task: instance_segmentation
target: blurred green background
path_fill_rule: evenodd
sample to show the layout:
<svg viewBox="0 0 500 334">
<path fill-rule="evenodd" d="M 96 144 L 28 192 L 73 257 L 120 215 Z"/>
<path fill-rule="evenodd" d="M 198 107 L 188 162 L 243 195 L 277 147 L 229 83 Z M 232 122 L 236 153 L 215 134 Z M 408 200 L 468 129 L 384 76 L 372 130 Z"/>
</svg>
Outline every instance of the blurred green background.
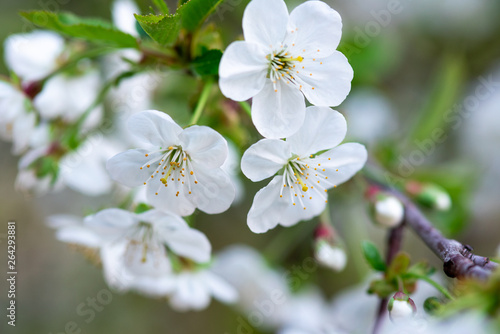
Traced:
<svg viewBox="0 0 500 334">
<path fill-rule="evenodd" d="M 352 94 L 338 109 L 348 117 L 350 139 L 364 141 L 373 156 L 394 173 L 401 173 L 402 160 L 410 161 L 414 151 L 422 151 L 419 145 L 431 137 L 436 128 L 446 132 L 446 140 L 435 145 L 422 163 L 414 164 L 410 178 L 439 183 L 449 191 L 454 201 L 453 211 L 443 214 L 429 213 L 436 225 L 462 242 L 470 244 L 482 255 L 494 256 L 500 240 L 500 209 L 497 204 L 500 193 L 500 137 L 500 88 L 496 88 L 456 126 L 444 116 L 456 115 L 458 106 L 473 93 L 482 78 L 496 77 L 500 82 L 500 1 L 444 1 L 436 5 L 433 1 L 401 1 L 397 10 L 387 1 L 373 1 L 368 5 L 360 1 L 325 1 L 340 13 L 344 23 L 344 33 L 340 49 L 346 54 L 355 71 Z M 165 301 L 148 299 L 133 293 L 113 294 L 112 300 L 88 323 L 76 313 L 76 308 L 106 288 L 101 270 L 86 260 L 82 255 L 55 239 L 53 231 L 44 225 L 44 217 L 57 213 L 83 214 L 111 204 L 109 198 L 88 198 L 69 190 L 36 198 L 28 198 L 13 190 L 18 158 L 11 155 L 9 142 L 0 144 L 0 248 L 5 249 L 6 222 L 12 220 L 17 222 L 18 269 L 17 296 L 17 328 L 7 328 L 5 318 L 0 323 L 0 333 L 65 333 L 67 323 L 74 321 L 83 333 L 236 333 L 238 315 L 229 307 L 214 301 L 207 310 L 200 312 L 175 313 Z M 272 263 L 279 263 L 286 268 L 312 254 L 312 233 L 315 223 L 303 223 L 288 229 L 278 228 L 264 235 L 253 235 L 246 226 L 245 218 L 254 194 L 265 182 L 254 184 L 245 181 L 247 195 L 243 203 L 218 216 L 197 215 L 197 227 L 207 234 L 215 252 L 232 243 L 245 243 L 263 251 Z M 319 268 L 307 281 L 318 284 L 329 297 L 344 288 L 363 281 L 369 271 L 360 254 L 360 241 L 369 237 L 382 247 L 386 232 L 372 225 L 355 181 L 341 187 L 330 195 L 334 223 L 347 243 L 349 261 L 346 271 L 337 274 Z M 2 41 L 10 34 L 23 31 L 27 25 L 17 14 L 19 10 L 41 9 L 72 11 L 78 15 L 110 18 L 111 1 L 31 0 L 0 0 L 0 37 Z M 241 16 L 247 1 L 226 1 L 222 10 L 214 14 L 211 20 L 222 28 L 225 45 L 241 35 Z M 442 265 L 412 232 L 408 232 L 404 244 L 414 260 L 426 258 L 439 269 Z M 179 83 L 175 76 L 163 88 L 173 96 Z M 159 96 L 158 107 L 165 111 L 175 103 Z M 6 284 L 0 283 L 1 308 L 5 309 Z M 144 11 L 148 11 L 149 1 L 141 0 L 139 4 Z M 0 269 L 6 273 L 6 257 L 2 255 Z M 7 74 L 4 63 L 0 63 L 0 73 Z M 177 91 L 194 84 L 188 80 Z M 290 9 L 300 1 L 287 1 Z M 175 8 L 175 1 L 168 1 L 170 8 Z"/>
</svg>

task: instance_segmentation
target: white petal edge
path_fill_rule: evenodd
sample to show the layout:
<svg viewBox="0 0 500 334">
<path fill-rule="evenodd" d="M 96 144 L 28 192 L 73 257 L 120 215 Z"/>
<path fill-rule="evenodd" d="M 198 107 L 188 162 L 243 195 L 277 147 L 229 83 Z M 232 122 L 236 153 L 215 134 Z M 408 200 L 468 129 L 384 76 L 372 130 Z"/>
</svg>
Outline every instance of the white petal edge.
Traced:
<svg viewBox="0 0 500 334">
<path fill-rule="evenodd" d="M 118 154 L 108 160 L 106 164 L 106 168 L 112 179 L 129 187 L 135 187 L 143 184 L 149 180 L 154 171 L 145 167 L 141 170 L 140 168 L 154 157 L 160 155 L 159 153 L 153 154 L 148 154 L 148 151 L 140 149 L 136 149 L 130 150 Z"/>
<path fill-rule="evenodd" d="M 266 58 L 266 55 L 271 52 L 260 45 L 241 41 L 237 41 L 230 44 L 223 54 L 219 68 L 219 86 L 223 95 L 235 101 L 244 101 L 254 96 L 261 91 L 265 83 L 269 62 Z"/>
<path fill-rule="evenodd" d="M 229 208 L 235 197 L 235 189 L 228 175 L 220 168 L 206 170 L 200 164 L 194 164 L 195 171 L 198 184 L 195 184 L 192 193 L 192 198 L 187 197 L 202 211 L 209 214 L 216 214 L 224 212 Z"/>
<path fill-rule="evenodd" d="M 288 10 L 284 1 L 282 0 L 252 0 L 247 6 L 244 12 L 242 25 L 245 41 L 260 44 L 267 47 L 274 48 L 278 47 L 283 41 L 285 37 L 289 17 Z"/>
<path fill-rule="evenodd" d="M 182 147 L 189 155 L 191 159 L 204 165 L 205 168 L 214 168 L 219 167 L 224 163 L 227 158 L 228 152 L 228 148 L 226 140 L 216 131 L 206 126 L 198 126 L 194 125 L 184 130 L 179 136 L 179 138 L 182 142 Z"/>
<path fill-rule="evenodd" d="M 290 144 L 286 141 L 275 139 L 263 139 L 254 144 L 244 152 L 241 162 L 241 169 L 244 175 L 255 183 L 275 175 L 288 161 L 291 157 L 291 151 Z"/>
<path fill-rule="evenodd" d="M 337 106 L 343 102 L 349 93 L 351 88 L 351 83 L 354 74 L 352 68 L 347 59 L 342 53 L 336 51 L 330 56 L 325 58 L 312 60 L 313 59 L 304 59 L 302 66 L 306 67 L 297 76 L 297 80 L 302 86 L 302 92 L 311 104 L 321 106 Z"/>
<path fill-rule="evenodd" d="M 281 182 L 283 176 L 275 176 L 267 186 L 258 191 L 254 198 L 252 205 L 247 216 L 247 223 L 251 231 L 255 233 L 263 233 L 277 226 L 281 218 L 281 212 L 288 204 L 289 199 L 279 198 L 280 190 L 283 186 Z"/>
<path fill-rule="evenodd" d="M 354 176 L 358 171 L 362 169 L 366 162 L 367 158 L 367 152 L 365 146 L 357 143 L 345 143 L 322 154 L 313 160 L 315 164 L 320 163 L 321 167 L 326 170 L 321 172 L 323 175 L 328 177 L 328 183 L 335 185 L 339 185 L 345 182 Z M 331 188 L 334 186 L 329 186 L 326 188 Z"/>
<path fill-rule="evenodd" d="M 344 116 L 338 112 L 327 107 L 319 107 L 314 106 L 306 108 L 306 116 L 303 124 L 299 131 L 287 139 L 293 153 L 302 157 L 317 153 L 317 152 L 335 147 L 341 143 L 345 137 L 347 130 L 347 125 Z"/>
<path fill-rule="evenodd" d="M 290 49 L 291 54 L 296 55 L 300 55 L 305 58 L 307 57 L 320 58 L 331 55 L 336 49 L 340 42 L 342 31 L 342 21 L 338 12 L 322 1 L 307 1 L 295 8 L 290 14 L 290 18 L 288 22 L 286 44 L 293 45 Z"/>
<path fill-rule="evenodd" d="M 181 127 L 175 123 L 171 117 L 165 113 L 155 110 L 148 110 L 131 115 L 127 122 L 127 127 L 130 133 L 135 136 L 137 140 L 147 148 L 155 147 L 156 148 L 162 147 L 164 148 L 169 146 L 178 144 L 178 135 L 183 131 Z"/>
</svg>

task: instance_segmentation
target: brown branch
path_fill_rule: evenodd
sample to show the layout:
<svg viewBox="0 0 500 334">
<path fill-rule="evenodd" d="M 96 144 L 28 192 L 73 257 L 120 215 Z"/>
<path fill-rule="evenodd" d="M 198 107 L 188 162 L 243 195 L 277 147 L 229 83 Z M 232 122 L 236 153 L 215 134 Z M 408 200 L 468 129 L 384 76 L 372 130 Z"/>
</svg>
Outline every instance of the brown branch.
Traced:
<svg viewBox="0 0 500 334">
<path fill-rule="evenodd" d="M 457 241 L 445 238 L 429 221 L 421 212 L 406 196 L 395 190 L 390 191 L 401 200 L 405 206 L 405 223 L 410 226 L 424 242 L 444 263 L 443 268 L 445 273 L 450 277 L 462 279 L 463 278 L 473 278 L 482 280 L 486 280 L 499 265 L 491 261 L 486 257 L 479 256 L 472 253 L 472 248 Z"/>
</svg>

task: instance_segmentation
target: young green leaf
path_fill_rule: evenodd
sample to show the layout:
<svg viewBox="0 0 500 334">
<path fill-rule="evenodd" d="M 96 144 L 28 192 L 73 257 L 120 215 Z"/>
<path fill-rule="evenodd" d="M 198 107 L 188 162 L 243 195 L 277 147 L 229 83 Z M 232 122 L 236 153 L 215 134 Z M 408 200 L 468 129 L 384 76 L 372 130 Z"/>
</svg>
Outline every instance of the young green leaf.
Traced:
<svg viewBox="0 0 500 334">
<path fill-rule="evenodd" d="M 153 40 L 162 45 L 166 45 L 174 43 L 179 35 L 181 26 L 180 21 L 180 15 L 176 14 L 172 15 L 139 15 L 135 14 L 135 18 L 139 23 L 142 28 Z"/>
<path fill-rule="evenodd" d="M 169 10 L 167 5 L 165 1 L 166 0 L 152 0 L 154 4 L 162 14 L 167 15 L 169 14 Z"/>
<path fill-rule="evenodd" d="M 216 8 L 223 0 L 190 0 L 187 1 L 179 7 L 177 13 L 181 14 L 182 20 L 182 27 L 189 31 L 193 31 L 207 19 L 207 18 Z"/>
<path fill-rule="evenodd" d="M 385 298 L 397 291 L 397 286 L 383 279 L 379 280 L 376 280 L 372 281 L 369 287 L 367 292 L 370 294 L 375 294 L 379 296 L 381 298 Z"/>
<path fill-rule="evenodd" d="M 362 247 L 363 253 L 366 259 L 372 268 L 378 271 L 385 272 L 386 268 L 386 265 L 380 254 L 378 250 L 374 244 L 368 241 L 363 241 L 362 243 Z"/>
<path fill-rule="evenodd" d="M 388 269 L 387 274 L 388 279 L 398 276 L 406 272 L 407 271 L 410 264 L 410 257 L 407 253 L 403 252 L 399 252 L 395 257 L 390 264 Z"/>
<path fill-rule="evenodd" d="M 137 42 L 134 36 L 121 31 L 116 28 L 110 23 L 99 19 L 89 18 L 81 18 L 69 13 L 56 13 L 45 11 L 32 11 L 28 12 L 20 12 L 22 16 L 39 27 L 51 30 L 71 37 L 78 38 L 93 42 L 100 42 L 118 48 L 137 48 Z"/>
<path fill-rule="evenodd" d="M 222 56 L 222 51 L 218 50 L 208 50 L 202 55 L 194 59 L 192 63 L 193 69 L 198 75 L 202 76 L 217 75 L 220 61 Z"/>
</svg>

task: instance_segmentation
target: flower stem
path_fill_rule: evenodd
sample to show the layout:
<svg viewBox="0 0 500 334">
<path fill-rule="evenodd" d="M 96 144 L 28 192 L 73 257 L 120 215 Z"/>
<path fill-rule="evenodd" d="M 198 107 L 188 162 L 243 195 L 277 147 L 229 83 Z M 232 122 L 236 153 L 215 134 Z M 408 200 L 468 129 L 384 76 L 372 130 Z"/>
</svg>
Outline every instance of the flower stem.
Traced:
<svg viewBox="0 0 500 334">
<path fill-rule="evenodd" d="M 413 273 L 407 273 L 403 276 L 419 279 L 424 281 L 428 283 L 438 290 L 440 292 L 446 297 L 450 300 L 454 300 L 454 298 L 447 289 L 429 277 L 425 275 L 421 275 Z"/>
<path fill-rule="evenodd" d="M 194 112 L 192 117 L 189 123 L 191 125 L 196 125 L 198 121 L 201 116 L 209 97 L 213 83 L 213 79 L 209 79 L 205 84 L 202 91 Z"/>
<path fill-rule="evenodd" d="M 240 105 L 245 112 L 251 117 L 251 107 L 247 101 L 242 101 L 238 103 L 240 104 Z"/>
</svg>

